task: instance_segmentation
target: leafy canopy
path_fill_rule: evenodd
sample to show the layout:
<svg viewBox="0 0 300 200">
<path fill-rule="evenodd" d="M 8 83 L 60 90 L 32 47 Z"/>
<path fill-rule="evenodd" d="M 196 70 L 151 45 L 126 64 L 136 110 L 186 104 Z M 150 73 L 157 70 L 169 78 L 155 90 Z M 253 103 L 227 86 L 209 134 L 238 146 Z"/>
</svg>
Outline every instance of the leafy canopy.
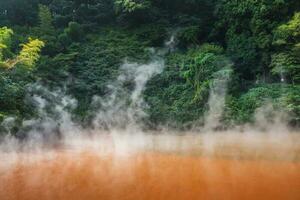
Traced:
<svg viewBox="0 0 300 200">
<path fill-rule="evenodd" d="M 270 65 L 272 69 L 273 74 L 279 74 L 292 81 L 292 83 L 300 83 L 300 12 L 295 13 L 292 19 L 286 23 L 281 25 L 275 30 L 274 39 L 274 44 L 279 50 L 272 55 L 272 60 Z"/>
<path fill-rule="evenodd" d="M 5 50 L 9 49 L 11 45 L 11 37 L 13 33 L 14 32 L 10 29 L 6 27 L 2 27 L 1 29 L 0 27 L 0 63 L 3 62 L 4 56 L 3 54 Z"/>
<path fill-rule="evenodd" d="M 120 11 L 129 12 L 129 13 L 137 10 L 144 9 L 150 6 L 150 1 L 144 0 L 115 0 L 116 11 L 118 12 Z"/>
<path fill-rule="evenodd" d="M 40 41 L 41 40 L 29 38 L 29 42 L 20 46 L 22 46 L 22 50 L 21 51 L 17 57 L 17 61 L 21 64 L 22 64 L 28 67 L 28 69 L 32 69 L 40 57 L 40 53 L 41 49 L 44 45 L 44 42 Z"/>
<path fill-rule="evenodd" d="M 11 41 L 11 37 L 13 33 L 13 31 L 12 30 L 7 28 L 8 27 L 4 27 L 0 28 L 0 67 L 8 69 L 12 68 L 19 64 L 24 66 L 28 68 L 28 69 L 32 69 L 35 65 L 40 56 L 40 53 L 43 46 L 44 48 L 44 42 L 38 39 L 32 39 L 30 37 L 28 43 L 19 45 L 22 47 L 22 48 L 20 52 L 17 56 L 11 56 L 9 57 L 3 54 L 4 51 L 10 51 Z"/>
</svg>

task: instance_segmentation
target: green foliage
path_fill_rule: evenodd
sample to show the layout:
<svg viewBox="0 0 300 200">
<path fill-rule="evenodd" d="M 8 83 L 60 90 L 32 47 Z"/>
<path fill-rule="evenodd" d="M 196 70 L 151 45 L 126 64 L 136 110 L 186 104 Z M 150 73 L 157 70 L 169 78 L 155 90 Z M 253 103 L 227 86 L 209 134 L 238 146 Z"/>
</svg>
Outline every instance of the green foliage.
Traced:
<svg viewBox="0 0 300 200">
<path fill-rule="evenodd" d="M 193 88 L 189 85 L 183 77 L 179 76 L 181 72 L 180 66 L 182 63 L 181 59 L 186 55 L 180 54 L 170 54 L 167 59 L 166 66 L 162 74 L 156 76 L 148 83 L 147 88 L 145 92 L 145 99 L 149 106 L 147 112 L 149 115 L 149 120 L 150 126 L 156 127 L 161 124 L 167 124 L 174 127 L 179 128 L 190 122 L 190 123 L 198 119 L 202 115 L 203 111 L 203 107 L 197 102 L 193 101 L 195 93 Z"/>
<path fill-rule="evenodd" d="M 80 101 L 76 113 L 84 119 L 88 114 L 93 94 L 102 96 L 107 94 L 106 84 L 116 77 L 120 66 L 125 58 L 145 63 L 149 60 L 149 53 L 145 50 L 149 47 L 162 47 L 167 38 L 168 31 L 177 31 L 176 39 L 178 43 L 177 50 L 166 55 L 166 67 L 163 73 L 150 80 L 144 95 L 149 107 L 149 124 L 154 126 L 165 123 L 181 127 L 199 120 L 206 111 L 210 88 L 216 78 L 231 75 L 233 80 L 229 82 L 224 118 L 227 123 L 244 123 L 253 120 L 253 112 L 266 101 L 270 101 L 293 114 L 291 122 L 299 125 L 300 39 L 300 1 L 290 0 L 262 0 L 258 1 L 248 0 L 239 1 L 235 0 L 104 0 L 11 0 L 0 1 L 0 40 L 0 121 L 5 117 L 11 115 L 22 117 L 31 112 L 30 106 L 24 104 L 25 91 L 26 85 L 38 80 L 50 87 L 65 87 L 68 93 L 76 97 Z M 34 40 L 26 41 L 28 37 L 39 38 Z M 13 27 L 15 34 L 11 31 L 8 27 Z"/>
<path fill-rule="evenodd" d="M 2 27 L 1 29 L 0 27 L 0 43 L 5 46 L 7 47 L 5 48 L 10 48 L 11 44 L 11 37 L 13 33 L 14 32 L 10 29 L 6 27 Z"/>
<path fill-rule="evenodd" d="M 26 66 L 27 68 L 31 70 L 33 68 L 40 57 L 40 53 L 41 49 L 44 45 L 44 42 L 41 41 L 37 39 L 33 39 L 29 38 L 29 42 L 25 44 L 22 44 L 22 49 L 16 59 L 18 63 L 19 63 Z"/>
<path fill-rule="evenodd" d="M 295 86 L 291 87 L 289 91 L 283 96 L 282 100 L 284 107 L 292 116 L 291 123 L 292 121 L 293 125 L 300 125 L 300 92 L 299 94 L 300 89 L 299 85 L 297 86 Z"/>
<path fill-rule="evenodd" d="M 255 38 L 245 34 L 241 34 L 239 35 L 232 35 L 228 41 L 227 55 L 229 55 L 233 62 L 237 64 L 235 66 L 237 72 L 240 74 L 242 79 L 250 80 L 254 79 L 256 75 L 260 73 L 259 62 L 258 54 L 256 45 L 255 44 Z"/>
<path fill-rule="evenodd" d="M 285 45 L 283 44 L 290 45 L 295 45 L 295 43 L 299 42 L 300 36 L 300 12 L 296 13 L 295 13 L 293 17 L 290 21 L 285 24 L 279 26 L 275 31 L 275 44 L 280 45 Z"/>
<path fill-rule="evenodd" d="M 272 67 L 272 72 L 275 74 L 283 76 L 288 78 L 294 83 L 299 83 L 300 81 L 300 63 L 298 58 L 296 58 L 290 54 L 286 53 L 277 53 L 279 54 L 274 54 L 272 57 L 272 61 L 270 66 Z"/>
<path fill-rule="evenodd" d="M 1 12 L 0 19 L 0 26 L 23 25 L 32 25 L 36 23 L 37 21 L 37 12 L 38 0 L 1 0 L 0 3 L 0 14 Z"/>
<path fill-rule="evenodd" d="M 150 5 L 150 1 L 146 0 L 115 0 L 114 2 L 116 7 L 116 11 L 118 12 L 120 11 L 129 12 L 129 13 L 134 11 L 144 9 L 149 7 Z"/>
<path fill-rule="evenodd" d="M 119 30 L 115 28 L 107 28 L 96 34 L 86 35 L 86 41 L 80 44 L 74 44 L 68 47 L 67 53 L 61 54 L 59 60 L 55 58 L 53 59 L 58 61 L 49 60 L 54 68 L 51 72 L 47 70 L 47 73 L 43 70 L 41 74 L 47 74 L 47 77 L 57 83 L 65 84 L 65 78 L 58 80 L 57 74 L 63 76 L 65 72 L 72 77 L 67 85 L 70 93 L 77 98 L 79 102 L 79 106 L 76 112 L 83 117 L 85 117 L 89 110 L 91 100 L 94 95 L 101 96 L 107 94 L 107 84 L 116 77 L 119 68 L 126 58 L 136 61 L 143 61 L 147 60 L 147 51 L 145 50 L 146 46 L 140 42 L 136 35 L 134 35 L 123 30 Z M 40 70 L 50 68 L 49 66 L 46 62 Z"/>
<path fill-rule="evenodd" d="M 4 70 L 4 71 L 0 69 L 0 106 L 1 114 L 3 115 L 3 119 L 6 117 L 13 116 L 19 119 L 28 117 L 32 117 L 33 111 L 31 107 L 25 104 L 24 100 L 26 96 L 26 88 L 28 84 L 33 82 L 34 80 L 32 73 L 26 69 L 20 66 L 11 70 Z"/>
<path fill-rule="evenodd" d="M 24 104 L 23 100 L 24 92 L 24 83 L 23 81 L 17 82 L 19 81 L 14 81 L 12 77 L 9 76 L 11 75 L 4 72 L 0 72 L 0 91 L 1 89 L 0 98 L 0 108 L 2 112 L 12 112 L 16 114 L 20 114 L 19 113 Z"/>
<path fill-rule="evenodd" d="M 205 44 L 195 50 L 191 50 L 188 54 L 186 59 L 184 59 L 182 67 L 183 73 L 182 71 L 183 76 L 188 82 L 188 83 L 192 85 L 196 92 L 195 99 L 200 98 L 204 96 L 203 93 L 207 93 L 209 85 L 209 80 L 212 79 L 214 74 L 223 68 L 230 68 L 232 65 L 230 61 L 223 55 L 223 48 L 215 45 Z"/>
<path fill-rule="evenodd" d="M 59 27 L 66 27 L 70 21 L 75 21 L 81 24 L 84 24 L 86 28 L 90 30 L 90 31 L 94 31 L 95 25 L 101 26 L 109 24 L 114 21 L 115 16 L 114 5 L 114 0 L 93 0 L 85 1 L 87 0 L 82 1 L 66 0 L 54 0 L 49 3 L 49 7 L 54 14 L 55 12 L 54 19 L 54 24 Z"/>
<path fill-rule="evenodd" d="M 34 39 L 29 38 L 29 42 L 25 44 L 21 44 L 22 49 L 19 54 L 19 55 L 15 56 L 14 58 L 4 57 L 3 52 L 3 50 L 8 51 L 10 51 L 11 37 L 13 33 L 14 32 L 10 29 L 9 29 L 5 27 L 0 29 L 0 67 L 3 67 L 7 69 L 12 68 L 19 64 L 22 65 L 26 66 L 28 69 L 32 69 L 36 63 L 36 62 L 39 58 L 41 49 L 44 45 L 44 42 L 41 41 L 37 39 L 32 40 Z"/>
<path fill-rule="evenodd" d="M 0 118 L 4 118 L 6 116 L 13 115 L 17 117 L 25 116 L 29 116 L 32 110 L 24 104 L 24 99 L 26 95 L 25 89 L 27 84 L 35 80 L 34 79 L 32 72 L 39 58 L 39 54 L 44 44 L 43 42 L 37 39 L 29 39 L 28 43 L 21 45 L 22 49 L 17 56 L 13 55 L 9 57 L 4 57 L 4 60 L 1 60 L 0 77 L 0 113 L 1 117 Z M 11 29 L 1 28 L 2 34 L 1 40 L 5 45 L 6 49 L 10 51 L 10 43 L 12 43 L 11 37 L 13 33 Z"/>
<path fill-rule="evenodd" d="M 78 41 L 82 40 L 83 35 L 83 31 L 80 25 L 76 22 L 71 22 L 68 24 L 68 28 L 66 28 L 64 32 L 66 32 L 64 33 L 74 41 Z"/>
<path fill-rule="evenodd" d="M 66 52 L 68 53 L 61 53 L 56 55 L 55 57 L 43 56 L 40 59 L 38 67 L 35 72 L 35 75 L 39 77 L 40 78 L 42 83 L 43 83 L 51 88 L 61 87 L 65 86 L 66 82 L 65 80 L 67 80 L 69 75 L 69 71 L 71 67 L 72 66 L 73 66 L 75 61 L 78 54 L 78 53 L 74 52 L 70 53 Z"/>
<path fill-rule="evenodd" d="M 39 23 L 37 28 L 36 29 L 36 34 L 40 39 L 44 41 L 45 45 L 42 52 L 44 55 L 48 55 L 53 56 L 59 52 L 61 51 L 60 47 L 57 41 L 57 35 L 58 33 L 55 29 L 53 25 L 53 18 L 50 10 L 48 6 L 40 4 L 39 3 L 38 11 L 38 15 Z"/>
<path fill-rule="evenodd" d="M 273 49 L 272 45 L 274 36 L 273 32 L 281 22 L 287 18 L 293 11 L 299 9 L 299 2 L 292 1 L 272 0 L 253 1 L 249 0 L 239 1 L 233 0 L 227 1 L 219 1 L 217 7 L 217 13 L 218 19 L 215 27 L 219 32 L 219 38 L 224 38 L 224 43 L 226 43 L 227 49 L 227 53 L 232 59 L 236 65 L 236 70 L 242 79 L 249 80 L 253 80 L 258 76 L 263 77 L 265 80 L 270 71 L 269 66 Z"/>
<path fill-rule="evenodd" d="M 300 83 L 300 13 L 295 13 L 292 19 L 285 24 L 281 25 L 275 30 L 274 43 L 275 46 L 281 48 L 277 52 L 272 55 L 272 61 L 270 65 L 274 74 L 278 74 L 286 76 L 293 83 Z"/>
<path fill-rule="evenodd" d="M 180 30 L 178 35 L 178 39 L 180 42 L 182 46 L 188 45 L 191 44 L 197 44 L 199 41 L 198 36 L 199 38 L 200 28 L 197 26 L 191 26 L 187 27 L 183 28 L 185 29 Z"/>
<path fill-rule="evenodd" d="M 39 4 L 39 10 L 38 14 L 39 18 L 39 29 L 40 33 L 46 35 L 50 35 L 54 33 L 54 29 L 52 16 L 50 10 L 47 6 Z"/>
<path fill-rule="evenodd" d="M 7 28 L 8 27 L 4 27 L 0 28 L 0 65 L 4 64 L 4 59 L 3 61 L 4 57 L 5 51 L 9 50 L 11 46 L 11 37 L 13 33 L 13 31 L 12 30 Z"/>
<path fill-rule="evenodd" d="M 167 37 L 167 31 L 165 25 L 156 23 L 152 24 L 149 24 L 142 26 L 137 29 L 134 29 L 133 32 L 140 41 L 144 43 L 147 43 L 148 46 L 155 47 L 159 47 L 163 44 Z"/>
<path fill-rule="evenodd" d="M 165 123 L 177 127 L 188 126 L 202 117 L 206 109 L 211 83 L 212 85 L 214 79 L 230 72 L 231 62 L 225 57 L 223 48 L 219 46 L 211 44 L 205 44 L 197 48 L 192 49 L 185 53 L 174 53 L 169 55 L 167 59 L 166 68 L 162 74 L 156 76 L 149 84 L 145 93 L 145 97 L 150 107 L 148 111 L 150 116 L 150 121 L 157 123 Z"/>
<path fill-rule="evenodd" d="M 287 111 L 292 117 L 291 122 L 295 124 L 299 123 L 299 101 L 298 96 L 299 90 L 299 86 L 295 86 L 272 84 L 274 85 L 262 85 L 249 90 L 247 93 L 245 93 L 238 98 L 231 97 L 231 98 L 227 100 L 226 117 L 228 121 L 233 121 L 233 122 L 242 124 L 250 121 L 254 121 L 254 114 L 256 110 L 262 106 L 267 102 L 271 102 L 278 109 L 282 111 Z"/>
</svg>

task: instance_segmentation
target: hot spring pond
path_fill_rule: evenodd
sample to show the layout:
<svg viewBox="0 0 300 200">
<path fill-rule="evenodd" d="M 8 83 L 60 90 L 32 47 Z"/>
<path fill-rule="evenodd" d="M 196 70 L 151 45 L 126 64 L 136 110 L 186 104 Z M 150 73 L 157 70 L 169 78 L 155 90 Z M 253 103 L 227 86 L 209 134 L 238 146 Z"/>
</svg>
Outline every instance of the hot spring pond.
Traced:
<svg viewBox="0 0 300 200">
<path fill-rule="evenodd" d="M 294 134 L 271 136 L 267 134 L 258 136 L 254 135 L 229 134 L 219 135 L 196 135 L 192 134 L 179 136 L 163 135 L 145 135 L 141 136 L 121 135 L 107 135 L 85 138 L 78 138 L 61 144 L 54 148 L 45 148 L 6 152 L 0 153 L 1 158 L 0 167 L 0 200 L 6 200 L 98 200 L 159 200 L 230 199 L 296 199 L 300 199 L 300 134 Z"/>
</svg>

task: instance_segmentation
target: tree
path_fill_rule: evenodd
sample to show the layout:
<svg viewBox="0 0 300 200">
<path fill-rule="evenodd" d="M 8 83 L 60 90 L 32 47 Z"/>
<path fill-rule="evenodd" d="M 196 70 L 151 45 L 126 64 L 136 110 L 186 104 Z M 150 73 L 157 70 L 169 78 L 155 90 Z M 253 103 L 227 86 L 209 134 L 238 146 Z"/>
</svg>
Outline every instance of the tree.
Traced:
<svg viewBox="0 0 300 200">
<path fill-rule="evenodd" d="M 1 0 L 0 3 L 0 13 L 1 13 L 0 17 L 0 21 L 5 23 L 0 23 L 0 26 L 6 25 L 34 25 L 37 21 L 37 13 L 38 1 L 40 0 Z"/>
<path fill-rule="evenodd" d="M 229 59 L 225 57 L 223 53 L 224 51 L 222 47 L 215 45 L 209 44 L 205 44 L 195 50 L 190 51 L 189 56 L 183 60 L 182 68 L 182 72 L 183 76 L 192 86 L 195 90 L 195 99 L 201 99 L 204 97 L 203 92 L 206 92 L 208 90 L 210 82 L 214 77 L 218 71 L 223 70 L 230 70 L 232 64 Z"/>
<path fill-rule="evenodd" d="M 115 0 L 114 3 L 115 3 L 116 11 L 118 12 L 122 11 L 126 12 L 130 12 L 129 13 L 137 10 L 144 9 L 150 6 L 150 1 L 146 0 Z"/>
<path fill-rule="evenodd" d="M 19 55 L 16 56 L 10 55 L 10 57 L 6 56 L 3 52 L 6 51 L 10 51 L 11 37 L 13 33 L 13 31 L 12 30 L 7 28 L 8 27 L 2 27 L 4 28 L 0 28 L 0 67 L 8 69 L 12 68 L 19 64 L 26 66 L 28 69 L 32 69 L 39 58 L 40 56 L 40 52 L 43 46 L 44 46 L 44 42 L 40 40 L 36 39 L 33 39 L 29 38 L 29 42 L 25 44 L 21 44 L 22 49 L 19 54 Z"/>
<path fill-rule="evenodd" d="M 32 69 L 40 57 L 40 53 L 41 49 L 44 45 L 44 42 L 40 41 L 41 40 L 29 38 L 29 42 L 25 44 L 22 44 L 22 49 L 16 59 L 18 63 L 25 65 L 28 69 Z"/>
<path fill-rule="evenodd" d="M 280 25 L 275 31 L 273 45 L 279 49 L 277 52 L 272 55 L 272 60 L 270 65 L 273 73 L 281 76 L 282 81 L 287 78 L 294 83 L 300 83 L 300 12 L 294 14 L 293 18 L 285 24 Z"/>
<path fill-rule="evenodd" d="M 259 77 L 263 77 L 264 81 L 269 79 L 270 71 L 269 65 L 270 65 L 273 48 L 272 44 L 274 35 L 274 31 L 280 23 L 288 18 L 293 11 L 299 9 L 299 1 L 287 0 L 284 1 L 280 0 L 262 0 L 258 1 L 248 0 L 239 1 L 235 0 L 230 0 L 226 1 L 218 1 L 216 12 L 218 17 L 215 27 L 221 36 L 217 36 L 220 38 L 224 38 L 224 42 L 227 47 L 227 53 L 235 63 L 236 69 L 240 75 L 241 80 L 254 81 Z"/>
<path fill-rule="evenodd" d="M 68 26 L 69 27 L 65 29 L 65 34 L 71 38 L 71 39 L 75 41 L 79 41 L 82 40 L 83 32 L 81 26 L 76 22 L 70 22 Z"/>
<path fill-rule="evenodd" d="M 52 16 L 50 10 L 47 6 L 40 4 L 39 5 L 39 10 L 38 14 L 39 18 L 39 30 L 41 34 L 46 35 L 52 35 L 54 33 L 54 29 Z"/>
<path fill-rule="evenodd" d="M 53 20 L 51 12 L 48 6 L 40 4 L 39 3 L 38 13 L 39 23 L 37 28 L 36 26 L 36 34 L 39 38 L 45 42 L 45 46 L 43 49 L 42 54 L 45 55 L 55 56 L 61 50 L 58 42 L 57 41 L 57 37 L 58 31 L 56 31 L 53 25 Z"/>
<path fill-rule="evenodd" d="M 114 0 L 75 0 L 77 1 L 71 0 L 53 0 L 49 5 L 49 7 L 54 14 L 54 22 L 55 26 L 59 27 L 63 27 L 68 26 L 69 21 L 75 21 L 81 24 L 85 24 L 85 27 L 94 30 L 95 24 L 100 25 L 108 24 L 112 22 L 114 18 Z"/>
<path fill-rule="evenodd" d="M 2 62 L 3 64 L 4 55 L 5 51 L 9 50 L 11 46 L 11 37 L 13 33 L 14 32 L 10 29 L 6 27 L 2 27 L 4 28 L 0 28 L 0 66 Z"/>
<path fill-rule="evenodd" d="M 43 42 L 37 39 L 31 39 L 30 37 L 27 43 L 21 45 L 22 49 L 19 53 L 13 53 L 12 47 L 11 47 L 13 31 L 5 26 L 0 29 L 0 85 L 0 121 L 7 116 L 11 115 L 16 116 L 21 116 L 31 115 L 32 113 L 29 106 L 24 103 L 24 99 L 26 94 L 26 88 L 27 84 L 35 80 L 32 71 L 36 65 L 36 63 L 40 56 L 41 47 L 45 46 Z"/>
</svg>

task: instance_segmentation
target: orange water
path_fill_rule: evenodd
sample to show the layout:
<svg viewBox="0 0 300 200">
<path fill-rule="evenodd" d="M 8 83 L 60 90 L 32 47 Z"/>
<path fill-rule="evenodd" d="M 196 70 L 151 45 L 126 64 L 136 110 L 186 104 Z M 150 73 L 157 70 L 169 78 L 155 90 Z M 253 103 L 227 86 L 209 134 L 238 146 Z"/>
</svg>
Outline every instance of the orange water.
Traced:
<svg viewBox="0 0 300 200">
<path fill-rule="evenodd" d="M 270 199 L 274 200 L 279 199 L 300 199 L 300 162 L 288 160 L 256 159 L 244 159 L 226 158 L 201 155 L 153 151 L 143 151 L 125 155 L 101 154 L 94 150 L 71 151 L 67 150 L 57 150 L 49 154 L 40 152 L 38 158 L 30 159 L 35 156 L 30 153 L 20 153 L 14 162 L 0 165 L 0 200 L 7 200 L 89 200 L 183 200 L 206 199 Z"/>
</svg>

